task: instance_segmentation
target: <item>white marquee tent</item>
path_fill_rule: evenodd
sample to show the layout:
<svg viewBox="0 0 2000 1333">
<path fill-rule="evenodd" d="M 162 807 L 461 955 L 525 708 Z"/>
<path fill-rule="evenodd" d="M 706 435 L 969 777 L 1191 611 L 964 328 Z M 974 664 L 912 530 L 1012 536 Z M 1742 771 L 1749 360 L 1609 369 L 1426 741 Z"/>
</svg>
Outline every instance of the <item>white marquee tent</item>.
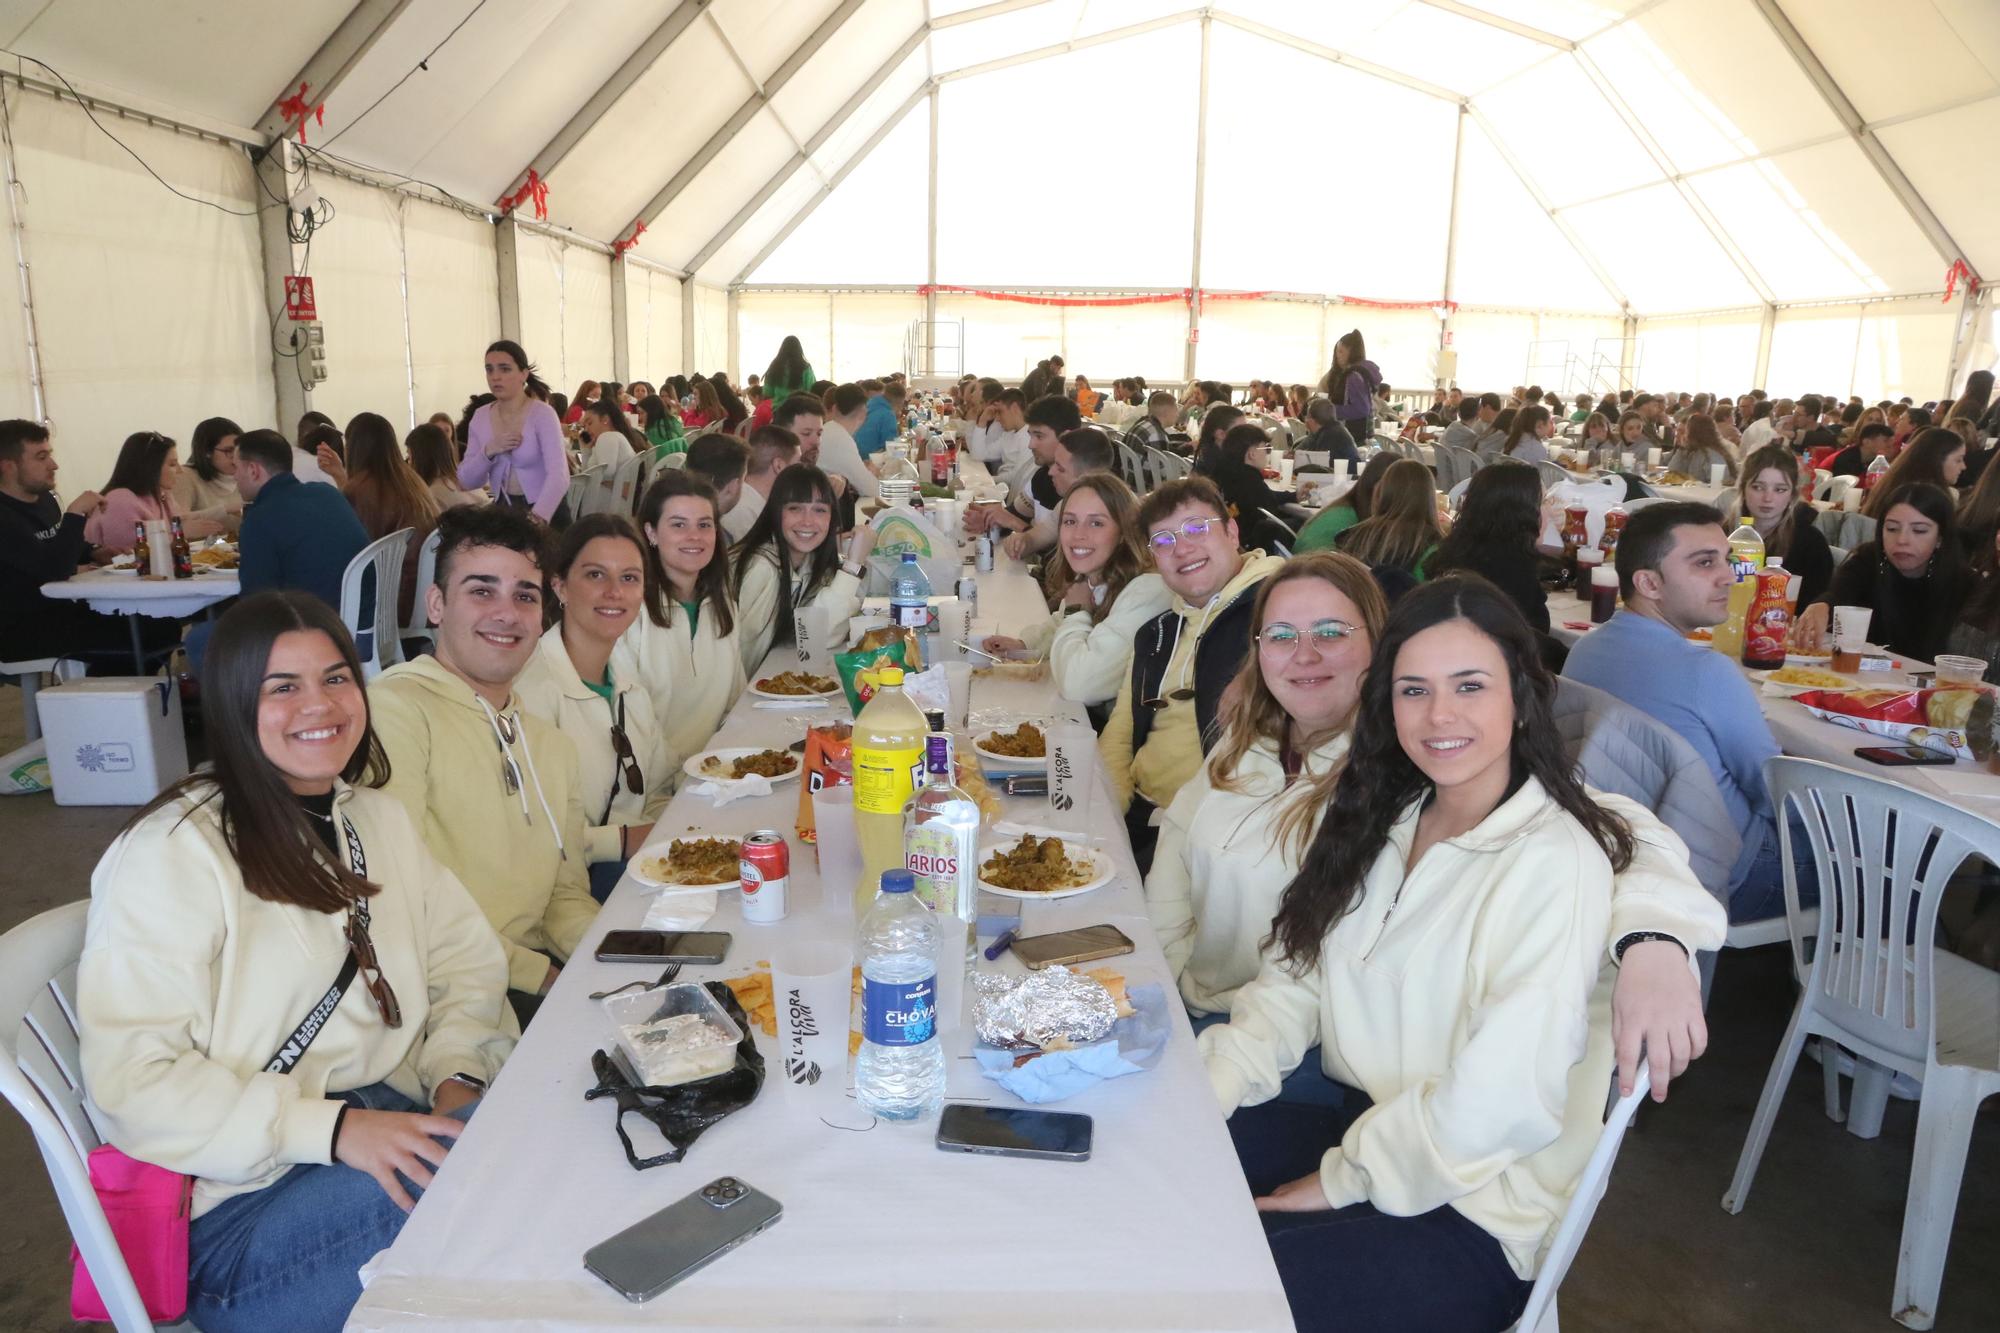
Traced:
<svg viewBox="0 0 2000 1333">
<path fill-rule="evenodd" d="M 1013 377 L 1054 349 L 1090 376 L 1314 378 L 1339 332 L 1360 325 L 1392 384 L 1428 385 L 1442 368 L 1463 385 L 1856 392 L 1941 397 L 1997 358 L 1979 273 L 2000 273 L 2000 190 L 1972 148 L 2000 140 L 2000 5 L 1990 0 L 1233 0 L 366 0 L 0 0 L 8 232 L 21 282 L 0 308 L 0 412 L 48 415 L 85 478 L 105 469 L 120 437 L 140 426 L 182 433 L 201 415 L 287 422 L 306 402 L 281 295 L 288 272 L 313 278 L 329 373 L 309 402 L 339 420 L 364 408 L 414 420 L 463 403 L 487 340 L 517 335 L 555 383 L 761 367 L 784 332 L 798 333 L 822 374 L 849 377 L 901 367 Z M 286 199 L 311 204 L 317 227 L 288 226 Z"/>
</svg>

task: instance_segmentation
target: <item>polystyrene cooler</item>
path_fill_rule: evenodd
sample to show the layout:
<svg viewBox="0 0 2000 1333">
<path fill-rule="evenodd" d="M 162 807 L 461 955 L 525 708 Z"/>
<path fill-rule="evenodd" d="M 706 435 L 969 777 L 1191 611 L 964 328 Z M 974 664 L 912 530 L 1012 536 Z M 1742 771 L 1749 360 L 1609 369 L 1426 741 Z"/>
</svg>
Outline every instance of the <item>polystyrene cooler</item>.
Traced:
<svg viewBox="0 0 2000 1333">
<path fill-rule="evenodd" d="M 37 697 L 56 803 L 66 805 L 142 805 L 189 771 L 178 688 L 173 680 L 154 677 L 102 677 L 41 689 Z"/>
</svg>

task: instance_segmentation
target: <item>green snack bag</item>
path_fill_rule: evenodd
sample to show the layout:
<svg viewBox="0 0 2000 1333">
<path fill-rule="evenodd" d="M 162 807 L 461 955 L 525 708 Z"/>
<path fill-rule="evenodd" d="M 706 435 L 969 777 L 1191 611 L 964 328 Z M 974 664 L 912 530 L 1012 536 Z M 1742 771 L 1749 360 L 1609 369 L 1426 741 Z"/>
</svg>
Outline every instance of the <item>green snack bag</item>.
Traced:
<svg viewBox="0 0 2000 1333">
<path fill-rule="evenodd" d="M 903 640 L 899 638 L 882 646 L 860 648 L 834 655 L 833 659 L 839 679 L 851 708 L 857 714 L 874 693 L 877 673 L 881 668 L 894 667 L 907 670 L 909 666 Z"/>
</svg>

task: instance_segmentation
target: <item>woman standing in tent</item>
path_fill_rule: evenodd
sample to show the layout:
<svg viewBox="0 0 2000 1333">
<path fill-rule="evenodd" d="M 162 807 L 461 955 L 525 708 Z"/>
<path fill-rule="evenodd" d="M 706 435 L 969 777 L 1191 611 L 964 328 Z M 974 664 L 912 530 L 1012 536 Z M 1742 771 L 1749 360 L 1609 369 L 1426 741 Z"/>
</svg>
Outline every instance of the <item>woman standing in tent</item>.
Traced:
<svg viewBox="0 0 2000 1333">
<path fill-rule="evenodd" d="M 569 464 L 561 423 L 553 408 L 531 390 L 545 390 L 523 348 L 517 342 L 502 339 L 489 345 L 484 355 L 484 370 L 493 400 L 473 411 L 467 429 L 467 449 L 458 474 L 459 485 L 468 490 L 488 485 L 497 503 L 530 510 L 542 521 L 561 528 L 569 523 L 566 501 L 569 478 Z"/>
<path fill-rule="evenodd" d="M 1322 387 L 1336 406 L 1336 417 L 1359 445 L 1373 436 L 1374 393 L 1383 380 L 1378 365 L 1367 358 L 1363 336 L 1357 328 L 1342 336 L 1336 344 L 1332 364 Z"/>
</svg>

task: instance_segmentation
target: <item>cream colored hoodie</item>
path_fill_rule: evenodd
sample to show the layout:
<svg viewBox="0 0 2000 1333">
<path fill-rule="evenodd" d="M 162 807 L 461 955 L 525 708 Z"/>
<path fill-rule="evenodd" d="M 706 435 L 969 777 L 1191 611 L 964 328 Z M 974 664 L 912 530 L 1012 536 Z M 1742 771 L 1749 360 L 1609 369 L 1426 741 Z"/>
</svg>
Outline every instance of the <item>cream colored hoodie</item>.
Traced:
<svg viewBox="0 0 2000 1333">
<path fill-rule="evenodd" d="M 1148 911 L 1188 1009 L 1195 1014 L 1230 1013 L 1237 992 L 1256 977 L 1263 962 L 1262 949 L 1283 892 L 1299 870 L 1302 848 L 1277 837 L 1279 821 L 1306 782 L 1285 786 L 1276 743 L 1265 739 L 1247 751 L 1237 765 L 1238 791 L 1215 788 L 1206 764 L 1164 813 L 1153 865 L 1145 883 Z M 1649 810 L 1624 798 L 1587 789 L 1597 805 L 1625 819 L 1635 838 L 1633 862 L 1615 878 L 1606 953 L 1631 931 L 1660 932 L 1682 943 L 1695 975 L 1694 951 L 1719 947 L 1726 922 L 1723 909 L 1693 875 L 1684 843 Z M 1344 733 L 1325 742 L 1307 758 L 1306 775 L 1318 775 L 1344 759 L 1350 738 Z"/>
<path fill-rule="evenodd" d="M 669 762 L 677 771 L 688 757 L 705 749 L 743 690 L 746 678 L 739 641 L 747 626 L 739 611 L 731 635 L 720 636 L 713 606 L 703 604 L 695 632 L 691 637 L 685 611 L 670 599 L 671 623 L 661 627 L 643 612 L 621 638 L 611 660 L 615 678 L 634 680 L 651 695 L 655 717 L 662 720 Z"/>
<path fill-rule="evenodd" d="M 1415 804 L 1397 822 L 1354 907 L 1330 930 L 1318 966 L 1301 977 L 1272 961 L 1235 995 L 1229 1023 L 1209 1028 L 1199 1038 L 1213 1088 L 1225 1110 L 1268 1100 L 1316 1041 L 1328 1076 L 1363 1090 L 1373 1102 L 1322 1160 L 1320 1182 L 1333 1208 L 1365 1201 L 1392 1215 L 1411 1216 L 1449 1204 L 1498 1240 L 1518 1276 L 1532 1278 L 1599 1135 L 1613 1061 L 1606 987 L 1598 986 L 1611 919 L 1611 865 L 1594 840 L 1531 779 L 1472 831 L 1434 846 L 1405 878 L 1418 810 Z"/>
<path fill-rule="evenodd" d="M 756 679 L 775 641 L 781 591 L 777 553 L 767 545 L 751 557 L 738 594 L 739 624 L 737 635 L 746 679 Z M 794 611 L 808 606 L 822 608 L 836 641 L 831 645 L 837 651 L 845 646 L 848 621 L 861 611 L 861 581 L 842 567 L 824 587 L 803 602 L 797 599 L 800 584 L 794 579 Z"/>
<path fill-rule="evenodd" d="M 588 889 L 587 845 L 576 747 L 550 723 L 522 712 L 517 698 L 496 713 L 466 683 L 428 655 L 387 669 L 368 689 L 372 723 L 390 758 L 391 778 L 384 790 L 400 799 L 435 856 L 457 875 L 506 944 L 511 987 L 534 994 L 547 978 L 548 955 L 566 962 L 597 913 Z M 512 757 L 518 776 L 510 792 L 504 757 Z"/>
<path fill-rule="evenodd" d="M 626 827 L 653 824 L 672 797 L 675 773 L 648 694 L 632 681 L 612 672 L 615 705 L 585 686 L 566 649 L 559 624 L 546 631 L 514 688 L 523 711 L 554 725 L 576 746 L 586 826 L 585 840 L 590 864 L 621 860 L 621 830 Z M 610 729 L 619 718 L 643 780 L 639 793 L 630 792 Z M 637 853 L 640 844 L 634 840 L 628 850 Z"/>
<path fill-rule="evenodd" d="M 1064 608 L 1020 635 L 1026 649 L 1038 654 L 1046 653 L 1053 682 L 1063 698 L 1088 705 L 1115 701 L 1131 670 L 1134 641 L 1140 627 L 1172 606 L 1173 599 L 1157 572 L 1145 572 L 1127 583 L 1101 621 L 1094 622 L 1089 610 Z"/>
<path fill-rule="evenodd" d="M 329 1163 L 340 1104 L 328 1095 L 385 1081 L 425 1105 L 438 1084 L 458 1072 L 491 1081 L 511 1051 L 519 1031 L 506 1000 L 507 964 L 500 942 L 454 874 L 435 860 L 398 802 L 382 792 L 336 787 L 335 818 L 351 820 L 377 893 L 370 900 L 370 938 L 402 1011 L 402 1027 L 386 1028 L 365 984 L 357 977 L 290 1073 L 265 1072 L 266 1064 L 337 979 L 347 955 L 344 912 L 330 915 L 250 895 L 223 837 L 215 804 L 183 799 L 156 811 L 112 842 L 92 876 L 91 903 L 78 981 L 83 1074 L 111 1142 L 133 1157 L 196 1177 L 193 1213 L 198 1216 L 229 1196 L 265 1187 L 295 1164 Z"/>
</svg>

